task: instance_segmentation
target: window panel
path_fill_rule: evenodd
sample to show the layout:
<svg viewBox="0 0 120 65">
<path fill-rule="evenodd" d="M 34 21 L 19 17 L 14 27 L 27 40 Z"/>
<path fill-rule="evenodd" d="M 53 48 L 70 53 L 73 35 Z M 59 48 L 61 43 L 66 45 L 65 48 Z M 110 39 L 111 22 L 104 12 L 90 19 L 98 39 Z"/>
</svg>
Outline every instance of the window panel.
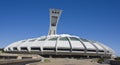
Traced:
<svg viewBox="0 0 120 65">
<path fill-rule="evenodd" d="M 68 41 L 67 37 L 63 37 L 58 40 L 62 41 Z"/>
</svg>

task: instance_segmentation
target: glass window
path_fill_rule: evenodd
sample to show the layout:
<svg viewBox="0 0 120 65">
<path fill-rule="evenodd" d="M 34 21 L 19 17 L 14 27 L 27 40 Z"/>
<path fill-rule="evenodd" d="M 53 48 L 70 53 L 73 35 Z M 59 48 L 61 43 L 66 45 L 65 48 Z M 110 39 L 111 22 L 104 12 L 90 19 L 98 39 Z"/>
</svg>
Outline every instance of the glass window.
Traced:
<svg viewBox="0 0 120 65">
<path fill-rule="evenodd" d="M 56 13 L 59 14 L 59 12 Z"/>
<path fill-rule="evenodd" d="M 67 37 L 63 37 L 58 40 L 62 41 L 68 41 Z"/>
<path fill-rule="evenodd" d="M 109 51 L 106 52 L 109 53 Z"/>
<path fill-rule="evenodd" d="M 79 41 L 79 39 L 74 37 L 70 37 L 71 40 L 74 41 Z"/>
<path fill-rule="evenodd" d="M 96 50 L 86 50 L 89 52 L 96 52 Z"/>
<path fill-rule="evenodd" d="M 53 38 L 50 38 L 49 41 L 56 41 L 57 39 L 57 37 Z"/>
<path fill-rule="evenodd" d="M 80 38 L 81 40 L 85 42 L 90 42 L 86 39 Z"/>
<path fill-rule="evenodd" d="M 55 48 L 43 48 L 43 50 L 55 50 Z"/>
<path fill-rule="evenodd" d="M 56 23 L 52 23 L 51 26 L 56 26 Z"/>
<path fill-rule="evenodd" d="M 31 47 L 31 50 L 40 50 L 40 47 Z"/>
<path fill-rule="evenodd" d="M 17 47 L 13 47 L 13 50 L 17 50 Z"/>
<path fill-rule="evenodd" d="M 104 52 L 104 50 L 99 50 L 99 52 Z"/>
<path fill-rule="evenodd" d="M 58 22 L 56 22 L 58 18 L 57 16 L 52 16 L 52 19 L 51 26 L 56 26 L 56 23 Z"/>
<path fill-rule="evenodd" d="M 22 43 L 26 42 L 24 41 L 26 40 L 22 41 Z"/>
<path fill-rule="evenodd" d="M 54 13 L 54 11 L 51 12 Z"/>
<path fill-rule="evenodd" d="M 38 41 L 45 41 L 47 39 L 45 38 L 41 38 L 43 39 L 39 39 Z"/>
<path fill-rule="evenodd" d="M 27 47 L 21 47 L 21 50 L 27 50 Z"/>
<path fill-rule="evenodd" d="M 72 51 L 86 51 L 83 49 L 72 49 Z"/>
<path fill-rule="evenodd" d="M 7 49 L 11 51 L 11 49 L 9 48 Z"/>
</svg>

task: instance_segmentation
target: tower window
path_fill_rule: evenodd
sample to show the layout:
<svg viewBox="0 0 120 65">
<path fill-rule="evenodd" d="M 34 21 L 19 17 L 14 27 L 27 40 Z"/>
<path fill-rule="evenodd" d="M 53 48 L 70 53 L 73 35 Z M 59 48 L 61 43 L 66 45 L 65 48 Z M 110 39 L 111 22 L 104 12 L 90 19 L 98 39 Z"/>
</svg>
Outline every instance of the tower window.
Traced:
<svg viewBox="0 0 120 65">
<path fill-rule="evenodd" d="M 56 23 L 52 23 L 51 26 L 56 26 Z"/>
<path fill-rule="evenodd" d="M 59 13 L 58 11 L 52 11 L 52 13 L 56 14 L 60 14 Z"/>
<path fill-rule="evenodd" d="M 55 13 L 53 10 L 52 13 Z"/>
<path fill-rule="evenodd" d="M 52 16 L 52 19 L 51 26 L 56 26 L 57 21 L 58 17 L 56 16 Z"/>
</svg>

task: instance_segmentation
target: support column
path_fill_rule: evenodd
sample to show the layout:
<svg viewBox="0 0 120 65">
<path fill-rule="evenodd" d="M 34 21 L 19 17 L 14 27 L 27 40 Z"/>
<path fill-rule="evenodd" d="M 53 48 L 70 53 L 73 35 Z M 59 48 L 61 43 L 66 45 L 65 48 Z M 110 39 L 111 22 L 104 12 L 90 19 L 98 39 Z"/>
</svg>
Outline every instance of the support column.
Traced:
<svg viewBox="0 0 120 65">
<path fill-rule="evenodd" d="M 90 58 L 88 54 L 87 56 L 88 60 Z"/>
</svg>

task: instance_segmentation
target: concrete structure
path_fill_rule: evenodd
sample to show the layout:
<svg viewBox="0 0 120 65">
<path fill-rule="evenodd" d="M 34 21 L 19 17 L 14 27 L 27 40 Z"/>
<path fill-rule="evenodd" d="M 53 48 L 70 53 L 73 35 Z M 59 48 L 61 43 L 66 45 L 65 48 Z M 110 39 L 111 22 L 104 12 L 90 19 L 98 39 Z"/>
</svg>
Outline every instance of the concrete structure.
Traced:
<svg viewBox="0 0 120 65">
<path fill-rule="evenodd" d="M 36 54 L 17 54 L 5 53 L 1 53 L 0 55 L 0 59 L 41 59 L 41 56 L 40 56 Z"/>
<path fill-rule="evenodd" d="M 34 62 L 39 62 L 43 59 L 42 58 L 40 55 L 34 54 L 13 54 L 5 53 L 1 53 L 0 56 L 0 65 L 23 65 Z"/>
<path fill-rule="evenodd" d="M 80 38 L 77 36 L 66 34 L 57 35 L 56 32 L 57 24 L 62 11 L 60 10 L 54 9 L 50 9 L 50 26 L 48 34 L 48 36 L 43 36 L 36 38 L 28 39 L 15 42 L 11 44 L 4 48 L 5 51 L 8 52 L 25 52 L 34 53 L 32 52 L 37 53 L 43 55 L 52 55 L 56 56 L 63 55 L 70 56 L 85 57 L 89 58 L 90 57 L 110 57 L 114 56 L 114 51 L 112 49 L 105 45 L 99 42 L 86 39 L 82 38 Z"/>
<path fill-rule="evenodd" d="M 62 10 L 52 9 L 50 9 L 50 26 L 49 33 L 47 34 L 51 35 L 55 35 L 56 33 L 57 24 L 59 20 L 60 16 L 62 12 Z"/>
</svg>

